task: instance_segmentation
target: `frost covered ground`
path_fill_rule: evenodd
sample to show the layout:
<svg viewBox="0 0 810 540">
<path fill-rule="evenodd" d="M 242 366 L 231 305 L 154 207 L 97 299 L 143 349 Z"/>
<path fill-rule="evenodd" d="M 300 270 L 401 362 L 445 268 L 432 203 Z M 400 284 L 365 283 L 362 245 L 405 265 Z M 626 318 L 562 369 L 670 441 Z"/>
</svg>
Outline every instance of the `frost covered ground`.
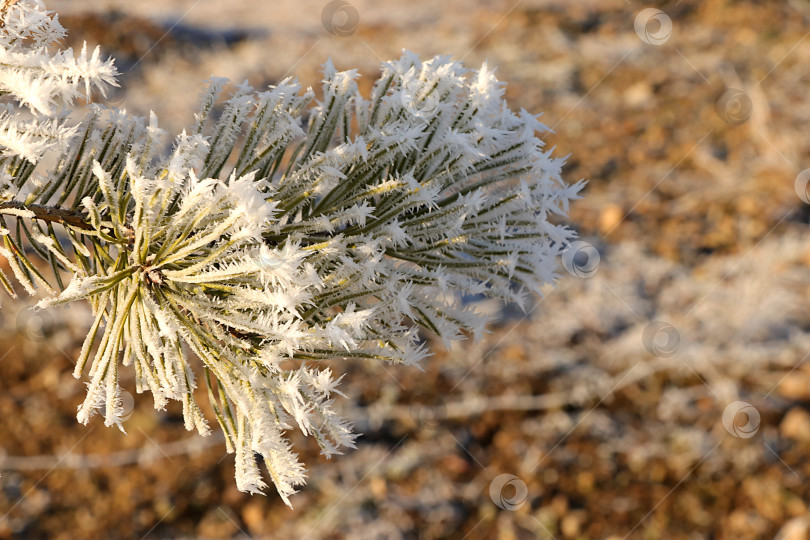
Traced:
<svg viewBox="0 0 810 540">
<path fill-rule="evenodd" d="M 808 164 L 810 104 L 807 100 L 810 12 L 807 2 L 670 2 L 657 5 L 672 21 L 672 31 L 659 46 L 644 42 L 634 28 L 635 16 L 648 5 L 632 2 L 351 2 L 360 20 L 346 38 L 327 33 L 321 18 L 325 2 L 186 1 L 50 1 L 75 39 L 99 43 L 122 60 L 124 90 L 110 102 L 144 114 L 154 108 L 164 126 L 176 130 L 188 123 L 202 81 L 213 73 L 263 86 L 292 73 L 316 86 L 319 66 L 330 55 L 339 68 L 357 67 L 373 81 L 380 60 L 398 57 L 402 47 L 427 55 L 449 53 L 475 66 L 487 59 L 507 83 L 511 104 L 541 113 L 556 132 L 546 140 L 570 156 L 568 179 L 589 178 L 584 200 L 573 206 L 571 220 L 601 256 L 596 271 L 584 279 L 562 270 L 559 284 L 525 314 L 509 307 L 486 341 L 458 344 L 447 351 L 437 342 L 423 372 L 412 368 L 334 362 L 344 378 L 345 407 L 363 435 L 357 450 L 327 462 L 309 445 L 310 482 L 287 509 L 276 496 L 250 497 L 232 487 L 233 458 L 222 459 L 222 443 L 185 434 L 176 409 L 156 416 L 148 398 L 135 401 L 126 436 L 98 425 L 84 428 L 73 419 L 84 387 L 69 374 L 89 316 L 79 308 L 34 317 L 6 299 L 0 312 L 4 336 L 0 345 L 0 538 L 717 538 L 807 538 L 810 527 L 810 411 L 810 208 L 795 191 L 795 178 Z M 647 39 L 662 35 L 654 24 Z M 731 101 L 726 88 L 743 93 Z"/>
</svg>

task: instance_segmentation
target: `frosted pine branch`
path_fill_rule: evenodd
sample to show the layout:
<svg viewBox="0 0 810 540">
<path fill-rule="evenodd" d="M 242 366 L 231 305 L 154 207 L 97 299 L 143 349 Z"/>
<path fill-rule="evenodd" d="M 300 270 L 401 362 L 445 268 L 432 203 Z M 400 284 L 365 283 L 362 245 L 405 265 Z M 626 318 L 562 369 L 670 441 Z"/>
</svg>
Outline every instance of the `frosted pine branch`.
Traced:
<svg viewBox="0 0 810 540">
<path fill-rule="evenodd" d="M 157 410 L 179 400 L 187 428 L 208 435 L 210 428 L 198 399 L 205 396 L 235 458 L 238 489 L 260 493 L 266 485 L 254 456 L 259 455 L 284 502 L 305 480 L 304 469 L 285 434 L 294 428 L 314 437 L 327 457 L 355 444 L 351 427 L 333 408 L 339 377 L 318 366 L 320 360 L 363 358 L 414 365 L 428 354 L 419 333 L 421 327 L 448 341 L 482 333 L 487 317 L 457 300 L 461 292 L 520 302 L 556 278 L 557 258 L 575 235 L 554 219 L 565 217 L 582 184 L 567 185 L 561 178 L 562 159 L 553 157 L 536 135 L 549 129 L 528 111 L 512 112 L 503 99 L 503 86 L 486 65 L 473 72 L 444 56 L 422 61 L 410 52 L 386 64 L 368 99 L 357 92 L 357 71 L 340 72 L 327 62 L 320 99 L 289 78 L 263 91 L 213 78 L 205 88 L 193 126 L 175 137 L 170 152 L 154 114 L 147 120 L 93 106 L 85 119 L 68 126 L 66 109 L 84 88 L 85 96 L 114 82 L 115 68 L 94 54 L 48 51 L 64 31 L 37 0 L 23 0 L 3 11 L 0 33 L 0 86 L 9 101 L 0 122 L 0 254 L 8 260 L 16 282 L 31 294 L 45 290 L 39 308 L 83 300 L 90 303 L 95 317 L 76 364 L 75 377 L 88 377 L 88 393 L 77 414 L 83 424 L 99 413 L 106 425 L 123 427 L 119 369 L 134 369 L 137 392 L 151 391 Z M 0 281 L 14 297 L 13 280 L 0 272 Z M 37 160 L 49 152 L 53 158 L 47 168 Z"/>
</svg>

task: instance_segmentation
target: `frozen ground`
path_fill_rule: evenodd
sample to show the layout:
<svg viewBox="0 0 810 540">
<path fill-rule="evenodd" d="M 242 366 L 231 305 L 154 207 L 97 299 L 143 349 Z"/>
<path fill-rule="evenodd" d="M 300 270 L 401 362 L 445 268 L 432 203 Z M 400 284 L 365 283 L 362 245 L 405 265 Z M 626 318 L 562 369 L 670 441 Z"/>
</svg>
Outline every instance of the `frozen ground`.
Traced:
<svg viewBox="0 0 810 540">
<path fill-rule="evenodd" d="M 51 1 L 77 39 L 100 41 L 110 52 L 126 59 L 125 91 L 110 100 L 142 113 L 154 108 L 165 126 L 176 130 L 189 122 L 201 81 L 213 74 L 264 86 L 292 73 L 316 86 L 319 66 L 330 55 L 341 68 L 358 67 L 372 81 L 380 60 L 397 57 L 401 49 L 454 55 L 475 66 L 488 59 L 508 85 L 512 105 L 541 113 L 556 132 L 546 140 L 571 156 L 567 175 L 591 181 L 570 219 L 600 254 L 598 269 L 586 279 L 567 273 L 527 315 L 510 311 L 485 342 L 459 344 L 448 351 L 437 344 L 423 371 L 392 366 L 334 363 L 345 373 L 346 410 L 364 434 L 358 450 L 326 462 L 304 443 L 311 481 L 287 509 L 272 495 L 262 498 L 241 495 L 232 486 L 232 458 L 222 459 L 222 443 L 187 437 L 174 412 L 156 416 L 148 399 L 137 399 L 126 437 L 110 429 L 77 426 L 73 417 L 83 386 L 68 376 L 87 315 L 79 309 L 40 320 L 5 300 L 0 311 L 7 355 L 0 363 L 0 470 L 0 538 L 645 538 L 771 538 L 808 539 L 810 487 L 810 365 L 810 211 L 794 189 L 794 179 L 808 164 L 810 26 L 807 2 L 670 2 L 659 5 L 673 20 L 673 34 L 660 46 L 644 43 L 634 29 L 634 18 L 646 5 L 623 2 L 352 2 L 360 21 L 348 37 L 333 36 L 322 25 L 323 2 L 101 1 Z M 743 93 L 742 114 L 723 100 L 727 87 Z M 82 14 L 117 10 L 125 15 L 100 22 Z M 497 484 L 503 473 L 518 477 L 511 485 Z"/>
</svg>

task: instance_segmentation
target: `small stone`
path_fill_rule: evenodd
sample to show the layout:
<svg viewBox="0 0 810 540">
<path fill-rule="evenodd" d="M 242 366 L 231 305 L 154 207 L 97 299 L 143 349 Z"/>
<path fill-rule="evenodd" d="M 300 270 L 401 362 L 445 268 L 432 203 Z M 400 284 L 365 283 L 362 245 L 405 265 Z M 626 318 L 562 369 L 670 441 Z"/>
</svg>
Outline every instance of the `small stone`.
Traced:
<svg viewBox="0 0 810 540">
<path fill-rule="evenodd" d="M 242 510 L 242 517 L 244 522 L 252 534 L 260 534 L 264 532 L 264 511 L 261 502 L 257 501 L 250 501 Z"/>
<path fill-rule="evenodd" d="M 780 530 L 774 540 L 808 540 L 810 537 L 810 523 L 807 516 L 792 519 L 786 523 Z"/>
<path fill-rule="evenodd" d="M 624 216 L 624 212 L 621 206 L 614 204 L 609 204 L 601 210 L 599 218 L 599 228 L 602 234 L 607 234 L 620 223 Z"/>
<path fill-rule="evenodd" d="M 514 344 L 506 346 L 502 350 L 501 355 L 504 360 L 513 361 L 521 361 L 526 359 L 526 352 L 525 347 L 521 344 Z"/>
<path fill-rule="evenodd" d="M 582 471 L 577 476 L 577 485 L 578 489 L 581 493 L 586 494 L 592 492 L 595 484 L 595 475 L 590 471 Z"/>
<path fill-rule="evenodd" d="M 551 508 L 558 518 L 561 517 L 567 513 L 569 506 L 567 498 L 563 495 L 556 495 L 551 501 Z"/>
<path fill-rule="evenodd" d="M 228 514 L 232 512 L 221 506 L 216 509 L 209 510 L 199 523 L 197 533 L 202 536 L 209 537 L 217 537 L 219 538 L 230 537 L 238 532 L 238 527 L 233 516 Z"/>
<path fill-rule="evenodd" d="M 780 433 L 785 437 L 799 441 L 806 442 L 810 442 L 810 414 L 804 409 L 798 406 L 792 408 L 785 416 L 780 425 Z"/>
<path fill-rule="evenodd" d="M 627 105 L 631 107 L 636 107 L 641 106 L 649 102 L 652 95 L 652 89 L 649 82 L 645 81 L 640 81 L 627 88 L 624 93 L 624 100 Z"/>
<path fill-rule="evenodd" d="M 387 484 L 385 479 L 381 477 L 376 476 L 371 479 L 370 484 L 370 489 L 375 498 L 379 500 L 385 499 L 387 492 Z"/>
<path fill-rule="evenodd" d="M 564 536 L 569 537 L 574 537 L 578 536 L 581 530 L 581 527 L 585 517 L 581 510 L 567 514 L 562 520 L 560 527 Z"/>
<path fill-rule="evenodd" d="M 785 398 L 793 400 L 800 400 L 810 398 L 810 376 L 806 373 L 802 371 L 795 371 L 790 373 L 783 379 L 778 388 L 778 393 Z"/>
</svg>

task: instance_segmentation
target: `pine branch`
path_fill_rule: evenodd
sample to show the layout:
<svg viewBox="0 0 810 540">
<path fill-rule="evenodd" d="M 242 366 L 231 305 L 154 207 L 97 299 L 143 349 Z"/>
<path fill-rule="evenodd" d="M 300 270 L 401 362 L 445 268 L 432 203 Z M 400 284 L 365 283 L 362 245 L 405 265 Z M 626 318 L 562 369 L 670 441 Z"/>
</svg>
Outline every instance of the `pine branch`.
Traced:
<svg viewBox="0 0 810 540">
<path fill-rule="evenodd" d="M 210 81 L 191 131 L 177 134 L 169 151 L 155 115 L 145 119 L 96 107 L 80 122 L 70 123 L 65 113 L 83 85 L 86 95 L 115 83 L 115 67 L 96 53 L 49 50 L 65 31 L 36 0 L 22 0 L 0 12 L 0 53 L 18 62 L 0 63 L 0 90 L 8 101 L 0 119 L 0 252 L 27 293 L 46 292 L 39 308 L 81 300 L 89 302 L 95 317 L 77 360 L 74 376 L 88 376 L 88 391 L 76 418 L 86 424 L 95 413 L 123 430 L 119 368 L 134 368 L 137 393 L 151 391 L 157 410 L 180 401 L 187 429 L 207 435 L 211 430 L 196 400 L 200 375 L 229 451 L 236 453 L 236 486 L 253 494 L 266 488 L 254 456 L 261 455 L 276 490 L 285 502 L 305 480 L 304 469 L 285 434 L 294 427 L 314 437 L 327 457 L 355 444 L 351 425 L 336 415 L 332 405 L 340 378 L 317 366 L 318 360 L 365 358 L 414 365 L 428 355 L 420 327 L 449 341 L 483 333 L 487 316 L 458 301 L 461 293 L 521 302 L 556 278 L 557 259 L 575 234 L 554 220 L 565 216 L 583 183 L 568 185 L 561 177 L 562 159 L 554 158 L 535 135 L 548 129 L 527 111 L 511 112 L 503 98 L 503 86 L 486 65 L 474 72 L 443 56 L 424 61 L 410 53 L 385 64 L 368 100 L 357 91 L 357 71 L 338 72 L 330 62 L 325 65 L 321 100 L 312 105 L 315 93 L 289 78 L 263 91 L 217 79 Z M 11 280 L 0 271 L 0 283 L 13 295 Z M 65 286 L 62 273 L 73 276 Z"/>
</svg>

